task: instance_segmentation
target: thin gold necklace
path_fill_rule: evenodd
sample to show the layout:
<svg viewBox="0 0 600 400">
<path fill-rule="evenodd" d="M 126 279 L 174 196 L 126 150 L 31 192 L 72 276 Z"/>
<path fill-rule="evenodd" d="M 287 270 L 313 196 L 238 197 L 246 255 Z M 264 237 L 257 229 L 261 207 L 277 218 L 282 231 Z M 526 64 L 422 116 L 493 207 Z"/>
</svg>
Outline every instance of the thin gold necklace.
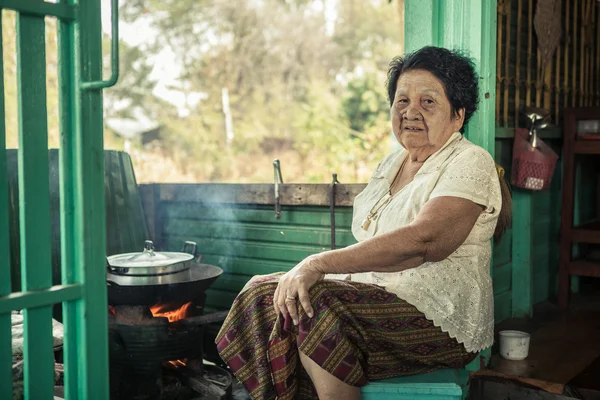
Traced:
<svg viewBox="0 0 600 400">
<path fill-rule="evenodd" d="M 392 182 L 389 187 L 388 191 L 382 195 L 368 213 L 366 218 L 361 222 L 361 228 L 366 231 L 369 227 L 372 221 L 382 209 L 391 201 L 393 197 L 397 193 L 392 194 L 392 188 L 402 172 L 408 158 L 408 155 L 407 155 L 395 176 Z M 380 205 L 380 203 L 387 195 L 388 197 Z"/>
</svg>

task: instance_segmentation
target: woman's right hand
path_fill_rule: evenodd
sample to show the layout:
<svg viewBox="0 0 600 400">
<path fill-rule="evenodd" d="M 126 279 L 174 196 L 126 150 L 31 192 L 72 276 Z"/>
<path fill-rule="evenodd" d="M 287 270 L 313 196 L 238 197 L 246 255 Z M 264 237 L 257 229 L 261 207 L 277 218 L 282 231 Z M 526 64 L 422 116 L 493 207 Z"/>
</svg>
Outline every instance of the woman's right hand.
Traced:
<svg viewBox="0 0 600 400">
<path fill-rule="evenodd" d="M 317 282 L 323 279 L 325 274 L 319 269 L 319 255 L 313 255 L 306 258 L 280 278 L 278 286 L 274 294 L 274 298 L 273 302 L 276 313 L 280 313 L 285 317 L 288 313 L 293 321 L 294 325 L 297 325 L 299 318 L 298 301 L 308 316 L 312 318 L 314 313 L 309 296 L 309 289 Z"/>
</svg>

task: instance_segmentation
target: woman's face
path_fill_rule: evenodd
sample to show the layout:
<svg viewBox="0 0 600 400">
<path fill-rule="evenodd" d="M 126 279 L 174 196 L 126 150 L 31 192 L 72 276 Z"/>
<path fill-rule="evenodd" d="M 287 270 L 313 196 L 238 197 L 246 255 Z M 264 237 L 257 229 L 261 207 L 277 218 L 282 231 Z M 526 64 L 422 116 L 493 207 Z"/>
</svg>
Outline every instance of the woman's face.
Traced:
<svg viewBox="0 0 600 400">
<path fill-rule="evenodd" d="M 423 161 L 442 147 L 453 133 L 461 129 L 464 119 L 464 109 L 458 110 L 458 115 L 453 115 L 450 104 L 441 81 L 428 71 L 422 70 L 413 70 L 401 74 L 398 80 L 394 99 L 391 111 L 392 128 L 395 136 L 401 145 L 407 149 L 417 161 Z"/>
</svg>

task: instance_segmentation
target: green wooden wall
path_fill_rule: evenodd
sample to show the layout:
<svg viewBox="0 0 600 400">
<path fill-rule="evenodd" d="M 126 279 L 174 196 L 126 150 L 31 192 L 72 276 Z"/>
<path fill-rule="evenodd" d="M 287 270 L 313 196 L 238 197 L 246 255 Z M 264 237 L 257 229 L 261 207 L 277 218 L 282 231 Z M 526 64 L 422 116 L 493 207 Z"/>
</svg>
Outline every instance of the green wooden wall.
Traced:
<svg viewBox="0 0 600 400">
<path fill-rule="evenodd" d="M 165 250 L 180 250 L 183 242 L 189 240 L 196 242 L 203 257 L 202 262 L 218 266 L 224 270 L 223 274 L 211 287 L 207 292 L 207 308 L 212 309 L 227 309 L 245 283 L 254 275 L 267 274 L 291 269 L 297 263 L 307 256 L 330 248 L 331 244 L 330 217 L 329 208 L 320 206 L 282 206 L 281 220 L 275 219 L 272 206 L 258 205 L 187 203 L 165 201 L 160 203 L 160 212 L 162 220 L 159 242 Z M 352 216 L 350 207 L 339 207 L 336 212 L 336 240 L 338 247 L 346 246 L 355 242 L 350 230 Z"/>
</svg>

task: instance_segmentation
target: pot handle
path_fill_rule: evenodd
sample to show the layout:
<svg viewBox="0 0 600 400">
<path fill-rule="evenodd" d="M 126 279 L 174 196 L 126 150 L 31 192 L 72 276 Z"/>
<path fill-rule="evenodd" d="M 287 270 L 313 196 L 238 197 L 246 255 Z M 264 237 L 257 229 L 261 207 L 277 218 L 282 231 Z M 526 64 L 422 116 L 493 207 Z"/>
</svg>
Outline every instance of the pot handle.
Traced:
<svg viewBox="0 0 600 400">
<path fill-rule="evenodd" d="M 112 274 L 119 274 L 124 275 L 122 274 L 127 274 L 129 268 L 123 267 L 115 267 L 111 266 L 107 257 L 107 261 L 106 265 L 107 269 L 107 273 Z"/>
<path fill-rule="evenodd" d="M 112 274 L 116 273 L 116 268 L 110 265 L 110 264 L 107 257 L 106 260 L 106 265 L 107 273 L 111 273 Z"/>
<path fill-rule="evenodd" d="M 192 248 L 192 250 L 190 254 L 195 258 L 196 258 L 198 254 L 197 250 L 197 246 L 198 247 L 196 243 L 191 241 L 185 241 L 182 250 L 182 252 L 187 252 L 186 250 L 190 245 Z"/>
</svg>

